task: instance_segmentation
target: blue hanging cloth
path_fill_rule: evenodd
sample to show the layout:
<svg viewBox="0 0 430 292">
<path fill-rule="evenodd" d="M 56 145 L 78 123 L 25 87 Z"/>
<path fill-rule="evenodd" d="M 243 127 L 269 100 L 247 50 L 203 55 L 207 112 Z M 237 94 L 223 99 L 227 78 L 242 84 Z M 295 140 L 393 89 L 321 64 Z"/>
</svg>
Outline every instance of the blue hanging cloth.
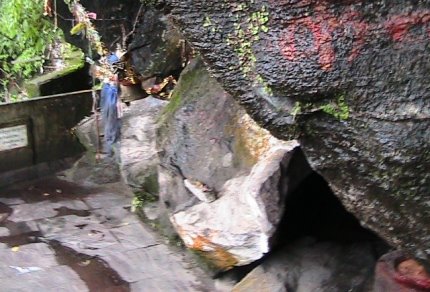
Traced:
<svg viewBox="0 0 430 292">
<path fill-rule="evenodd" d="M 107 82 L 109 83 L 104 83 L 102 88 L 100 105 L 102 114 L 102 120 L 104 127 L 105 152 L 111 157 L 113 153 L 113 147 L 115 143 L 119 140 L 120 136 L 120 130 L 121 126 L 120 119 L 118 116 L 117 101 L 118 103 L 118 85 L 113 82 Z M 112 54 L 107 58 L 108 63 L 112 64 L 120 60 L 116 55 Z"/>
</svg>

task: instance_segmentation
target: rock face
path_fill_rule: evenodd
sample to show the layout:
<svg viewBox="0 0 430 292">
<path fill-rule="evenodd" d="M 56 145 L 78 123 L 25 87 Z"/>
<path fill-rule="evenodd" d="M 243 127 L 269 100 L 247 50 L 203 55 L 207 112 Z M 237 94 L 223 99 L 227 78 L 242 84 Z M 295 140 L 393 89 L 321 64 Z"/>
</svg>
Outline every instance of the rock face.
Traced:
<svg viewBox="0 0 430 292">
<path fill-rule="evenodd" d="M 76 127 L 76 133 L 79 139 L 79 142 L 85 147 L 87 151 L 84 156 L 75 163 L 73 167 L 65 171 L 63 174 L 67 180 L 77 182 L 87 186 L 94 186 L 100 184 L 118 183 L 121 179 L 121 175 L 116 157 L 103 157 L 100 159 L 96 158 L 99 150 L 103 149 L 102 142 L 103 144 L 102 137 L 96 136 L 103 131 L 101 122 L 97 123 L 95 114 L 81 121 Z"/>
<path fill-rule="evenodd" d="M 144 80 L 153 77 L 165 77 L 172 74 L 176 75 L 183 69 L 182 64 L 183 61 L 181 55 L 186 53 L 186 47 L 184 39 L 178 31 L 162 12 L 153 8 L 147 8 L 144 12 L 134 34 L 133 39 L 128 48 L 132 66 L 135 70 Z"/>
<path fill-rule="evenodd" d="M 204 0 L 168 0 L 168 4 L 175 22 L 192 46 L 199 51 L 212 73 L 232 96 L 243 105 L 253 118 L 277 137 L 284 139 L 298 138 L 312 168 L 323 175 L 344 205 L 367 225 L 392 244 L 426 258 L 430 253 L 430 200 L 428 189 L 430 182 L 430 93 L 427 75 L 430 68 L 429 49 L 430 1 L 355 0 L 351 1 L 291 1 L 229 1 L 215 0 L 209 5 Z"/>
<path fill-rule="evenodd" d="M 219 268 L 226 269 L 234 265 L 245 265 L 260 258 L 269 250 L 271 238 L 282 215 L 284 197 L 311 171 L 308 166 L 293 179 L 285 174 L 298 150 L 298 142 L 283 142 L 273 137 L 266 131 L 257 126 L 249 117 L 208 73 L 200 60 L 195 60 L 185 70 L 181 76 L 171 101 L 162 114 L 157 139 L 160 156 L 159 179 L 161 208 L 164 208 L 175 228 L 187 246 L 203 253 Z"/>
</svg>

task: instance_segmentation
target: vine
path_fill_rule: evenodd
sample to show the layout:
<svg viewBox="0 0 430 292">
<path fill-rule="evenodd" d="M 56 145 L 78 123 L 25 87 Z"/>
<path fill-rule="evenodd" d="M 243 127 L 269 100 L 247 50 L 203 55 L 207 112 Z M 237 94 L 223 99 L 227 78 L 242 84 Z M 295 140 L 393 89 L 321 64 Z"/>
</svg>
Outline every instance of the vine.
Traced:
<svg viewBox="0 0 430 292">
<path fill-rule="evenodd" d="M 272 91 L 261 75 L 256 72 L 256 66 L 257 58 L 254 53 L 252 48 L 254 43 L 260 41 L 260 33 L 267 33 L 269 30 L 268 24 L 270 15 L 267 7 L 263 5 L 258 9 L 252 8 L 249 3 L 240 3 L 232 10 L 235 14 L 236 20 L 234 23 L 233 32 L 227 37 L 227 44 L 232 47 L 240 63 L 240 69 L 243 75 L 248 77 L 254 80 L 254 86 L 260 89 L 265 96 L 272 96 Z"/>
</svg>

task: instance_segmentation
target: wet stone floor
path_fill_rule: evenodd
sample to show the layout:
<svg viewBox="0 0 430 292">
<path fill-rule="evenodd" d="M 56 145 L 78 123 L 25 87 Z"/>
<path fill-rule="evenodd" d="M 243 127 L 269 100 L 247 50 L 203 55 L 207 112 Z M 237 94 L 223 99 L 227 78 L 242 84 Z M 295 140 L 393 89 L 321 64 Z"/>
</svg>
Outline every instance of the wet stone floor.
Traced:
<svg viewBox="0 0 430 292">
<path fill-rule="evenodd" d="M 203 272 L 192 263 L 184 259 L 184 255 L 166 245 L 164 240 L 143 224 L 136 215 L 130 212 L 131 197 L 121 192 L 121 187 L 110 185 L 86 187 L 54 177 L 50 177 L 0 190 L 0 291 L 163 291 L 209 291 L 208 284 L 203 282 Z"/>
</svg>

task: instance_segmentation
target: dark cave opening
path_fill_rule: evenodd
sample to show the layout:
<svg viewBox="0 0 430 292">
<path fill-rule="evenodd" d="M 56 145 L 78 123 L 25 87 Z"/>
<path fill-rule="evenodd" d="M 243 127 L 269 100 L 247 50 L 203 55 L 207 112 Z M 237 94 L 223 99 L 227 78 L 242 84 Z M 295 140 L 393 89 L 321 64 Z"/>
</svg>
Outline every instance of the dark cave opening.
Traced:
<svg viewBox="0 0 430 292">
<path fill-rule="evenodd" d="M 329 245 L 344 250 L 365 247 L 361 252 L 367 255 L 366 258 L 370 258 L 368 269 L 369 273 L 373 272 L 374 265 L 379 258 L 391 249 L 389 245 L 374 232 L 362 226 L 357 218 L 349 212 L 345 208 L 333 192 L 323 177 L 311 169 L 302 150 L 297 150 L 286 167 L 282 171 L 282 177 L 280 181 L 279 188 L 284 197 L 283 203 L 285 208 L 283 216 L 272 239 L 272 249 L 263 258 L 248 265 L 235 268 L 229 272 L 217 274 L 217 277 L 223 277 L 227 274 L 232 279 L 238 282 L 257 266 L 262 265 L 284 253 L 300 253 L 303 248 L 300 242 L 315 242 L 309 246 L 315 245 L 317 249 L 320 243 Z M 340 255 L 333 252 L 333 256 Z"/>
<path fill-rule="evenodd" d="M 300 184 L 295 191 L 288 195 L 285 200 L 285 209 L 283 218 L 279 224 L 276 238 L 277 245 L 287 244 L 289 242 L 298 238 L 310 236 L 319 241 L 333 241 L 341 243 L 349 243 L 366 241 L 378 243 L 379 245 L 389 247 L 386 243 L 372 231 L 363 227 L 355 216 L 346 210 L 338 198 L 334 195 L 327 182 L 317 172 L 311 172 Z"/>
<path fill-rule="evenodd" d="M 351 213 L 346 210 L 339 199 L 333 192 L 328 184 L 323 177 L 316 172 L 312 170 L 303 152 L 299 148 L 294 154 L 287 166 L 282 168 L 282 176 L 279 187 L 281 192 L 284 191 L 284 213 L 282 218 L 277 227 L 277 231 L 273 237 L 273 246 L 275 250 L 284 246 L 301 238 L 310 237 L 320 242 L 327 241 L 342 244 L 347 244 L 365 242 L 369 243 L 374 247 L 375 257 L 377 258 L 383 254 L 390 248 L 388 244 L 375 233 L 361 225 L 359 220 Z M 289 185 L 286 189 L 285 184 Z"/>
</svg>

